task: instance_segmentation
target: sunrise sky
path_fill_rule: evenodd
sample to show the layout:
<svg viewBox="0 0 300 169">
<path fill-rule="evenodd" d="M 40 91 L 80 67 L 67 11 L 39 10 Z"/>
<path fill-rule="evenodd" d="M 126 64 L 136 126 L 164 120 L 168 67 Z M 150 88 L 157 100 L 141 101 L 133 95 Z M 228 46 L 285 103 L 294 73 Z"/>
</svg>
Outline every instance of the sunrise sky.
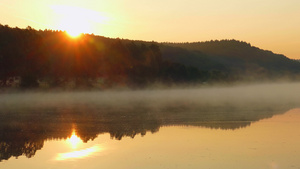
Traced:
<svg viewBox="0 0 300 169">
<path fill-rule="evenodd" d="M 290 58 L 300 58 L 300 0 L 150 0 L 40 0 L 0 0 L 0 23 L 4 25 L 8 25 L 12 27 L 26 28 L 28 25 L 36 29 L 46 29 L 65 30 L 71 34 L 76 34 L 81 32 L 115 38 L 117 37 L 136 40 L 140 40 L 164 42 L 189 42 L 228 39 L 234 39 L 248 42 L 257 47 L 285 55 Z"/>
</svg>

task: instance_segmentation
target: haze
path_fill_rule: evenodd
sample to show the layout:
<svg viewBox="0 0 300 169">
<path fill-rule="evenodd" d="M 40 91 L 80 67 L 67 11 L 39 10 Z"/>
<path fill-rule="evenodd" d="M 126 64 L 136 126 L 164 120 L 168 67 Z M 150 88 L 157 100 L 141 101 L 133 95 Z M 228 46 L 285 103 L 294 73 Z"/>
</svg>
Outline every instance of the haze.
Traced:
<svg viewBox="0 0 300 169">
<path fill-rule="evenodd" d="M 36 29 L 64 29 L 74 34 L 79 32 L 95 34 L 113 38 L 117 37 L 137 40 L 156 41 L 163 42 L 167 41 L 172 42 L 186 42 L 203 41 L 219 39 L 235 39 L 248 42 L 255 46 L 278 53 L 283 54 L 290 58 L 300 58 L 300 32 L 300 23 L 299 19 L 300 13 L 300 1 L 296 0 L 279 0 L 275 1 L 269 0 L 245 0 L 241 1 L 237 0 L 183 1 L 179 0 L 145 1 L 129 0 L 131 1 L 113 0 L 109 1 L 79 0 L 46 0 L 42 1 L 34 0 L 1 0 L 0 5 L 0 23 L 4 25 L 7 24 L 12 27 L 16 27 L 24 28 L 29 25 Z"/>
<path fill-rule="evenodd" d="M 6 109 L 11 110 L 22 108 L 76 108 L 76 106 L 82 106 L 97 107 L 121 110 L 131 109 L 134 107 L 140 108 L 140 107 L 149 109 L 158 110 L 168 107 L 181 108 L 184 112 L 186 108 L 215 108 L 219 109 L 226 108 L 236 108 L 246 110 L 249 108 L 252 110 L 259 109 L 286 108 L 295 108 L 299 106 L 300 94 L 300 83 L 280 83 L 276 84 L 269 84 L 243 85 L 232 87 L 208 87 L 194 88 L 172 89 L 138 90 L 133 91 L 127 90 L 122 90 L 79 92 L 40 92 L 2 93 L 0 96 L 0 104 L 2 111 Z"/>
</svg>

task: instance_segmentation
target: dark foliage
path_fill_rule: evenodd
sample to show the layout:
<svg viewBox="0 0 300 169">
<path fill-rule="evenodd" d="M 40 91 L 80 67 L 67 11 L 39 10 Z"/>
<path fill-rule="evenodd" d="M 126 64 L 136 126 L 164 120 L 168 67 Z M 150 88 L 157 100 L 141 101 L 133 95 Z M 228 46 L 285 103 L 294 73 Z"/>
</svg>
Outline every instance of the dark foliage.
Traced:
<svg viewBox="0 0 300 169">
<path fill-rule="evenodd" d="M 196 83 L 220 81 L 234 81 L 246 76 L 252 77 L 252 79 L 275 78 L 288 75 L 292 77 L 296 75 L 300 72 L 300 63 L 294 60 L 289 59 L 282 55 L 278 55 L 268 51 L 264 51 L 254 47 L 249 44 L 233 40 L 227 41 L 216 41 L 197 43 L 189 43 L 175 44 L 167 43 L 163 44 L 152 42 L 133 41 L 120 39 L 113 39 L 86 34 L 76 39 L 70 38 L 65 32 L 48 30 L 35 30 L 30 27 L 25 29 L 13 28 L 7 26 L 0 25 L 0 86 L 4 87 L 11 86 L 18 86 L 23 88 L 50 87 L 97 87 L 104 88 L 116 86 L 142 87 L 155 82 L 166 83 Z"/>
<path fill-rule="evenodd" d="M 263 50 L 252 46 L 248 43 L 235 40 L 223 40 L 219 41 L 214 41 L 201 42 L 189 43 L 163 43 L 162 52 L 164 54 L 164 58 L 177 62 L 196 67 L 200 70 L 205 70 L 209 71 L 213 69 L 222 72 L 222 74 L 227 74 L 229 79 L 234 80 L 242 79 L 245 80 L 258 80 L 267 79 L 272 80 L 280 78 L 288 78 L 292 79 L 297 77 L 300 72 L 300 64 L 296 61 L 279 54 L 275 54 L 270 51 Z M 177 54 L 174 58 L 175 52 Z"/>
<path fill-rule="evenodd" d="M 132 41 L 117 39 L 112 39 L 96 36 L 86 34 L 77 39 L 70 38 L 65 32 L 48 30 L 40 31 L 35 30 L 30 27 L 26 29 L 12 28 L 0 25 L 0 86 L 11 86 L 15 83 L 24 88 L 32 88 L 40 86 L 55 87 L 60 87 L 64 86 L 73 87 L 90 87 L 95 86 L 103 88 L 114 86 L 144 86 L 150 83 L 157 82 L 184 82 L 193 81 L 199 78 L 195 67 L 190 76 L 184 64 L 169 62 L 166 65 L 163 61 L 161 51 L 157 43 L 136 43 Z"/>
</svg>

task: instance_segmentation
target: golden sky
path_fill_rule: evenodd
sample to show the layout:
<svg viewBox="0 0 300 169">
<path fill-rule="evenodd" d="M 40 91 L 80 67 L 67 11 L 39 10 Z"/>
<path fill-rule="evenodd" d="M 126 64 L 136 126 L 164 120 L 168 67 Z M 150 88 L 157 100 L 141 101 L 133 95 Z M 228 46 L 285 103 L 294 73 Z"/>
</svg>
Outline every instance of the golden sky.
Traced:
<svg viewBox="0 0 300 169">
<path fill-rule="evenodd" d="M 232 39 L 242 40 L 248 42 L 257 47 L 277 53 L 283 54 L 290 58 L 300 58 L 300 0 L 150 0 L 40 0 L 0 0 L 0 24 L 23 28 L 29 25 L 36 29 L 58 29 L 65 30 L 74 34 L 78 32 L 89 33 L 113 38 L 117 37 L 138 40 L 165 42 L 190 42 L 211 40 Z"/>
</svg>

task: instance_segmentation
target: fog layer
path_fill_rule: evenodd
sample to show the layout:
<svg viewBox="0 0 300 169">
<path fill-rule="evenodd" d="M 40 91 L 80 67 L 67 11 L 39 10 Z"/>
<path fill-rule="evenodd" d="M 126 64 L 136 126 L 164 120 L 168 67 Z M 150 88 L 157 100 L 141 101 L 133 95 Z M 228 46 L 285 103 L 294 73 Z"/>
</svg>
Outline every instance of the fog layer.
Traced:
<svg viewBox="0 0 300 169">
<path fill-rule="evenodd" d="M 300 107 L 300 83 L 283 83 L 279 84 L 264 84 L 247 86 L 225 87 L 195 88 L 160 90 L 120 91 L 74 92 L 37 92 L 15 93 L 1 93 L 0 98 L 0 160 L 6 160 L 13 156 L 17 157 L 21 155 L 25 155 L 29 158 L 34 156 L 37 150 L 42 149 L 45 140 L 54 139 L 65 139 L 70 137 L 70 133 L 75 130 L 78 136 L 85 142 L 95 139 L 100 133 L 110 133 L 111 138 L 120 140 L 124 137 L 134 137 L 138 134 L 144 135 L 148 132 L 154 133 L 158 131 L 161 126 L 182 125 L 204 127 L 215 129 L 239 129 L 250 126 L 253 122 L 276 115 L 284 113 L 292 108 Z"/>
<path fill-rule="evenodd" d="M 41 107 L 72 107 L 80 105 L 91 106 L 107 106 L 113 108 L 126 108 L 134 106 L 139 106 L 156 109 L 162 108 L 166 106 L 183 106 L 187 107 L 196 106 L 221 107 L 225 106 L 238 107 L 243 108 L 250 107 L 254 108 L 280 106 L 289 107 L 293 108 L 299 106 L 300 98 L 300 83 L 281 83 L 279 84 L 265 84 L 249 85 L 230 87 L 209 87 L 195 88 L 173 89 L 156 90 L 116 91 L 110 91 L 66 92 L 42 92 L 10 93 L 5 93 L 0 95 L 0 103 L 1 109 L 10 109 L 26 107 L 28 108 Z"/>
</svg>

